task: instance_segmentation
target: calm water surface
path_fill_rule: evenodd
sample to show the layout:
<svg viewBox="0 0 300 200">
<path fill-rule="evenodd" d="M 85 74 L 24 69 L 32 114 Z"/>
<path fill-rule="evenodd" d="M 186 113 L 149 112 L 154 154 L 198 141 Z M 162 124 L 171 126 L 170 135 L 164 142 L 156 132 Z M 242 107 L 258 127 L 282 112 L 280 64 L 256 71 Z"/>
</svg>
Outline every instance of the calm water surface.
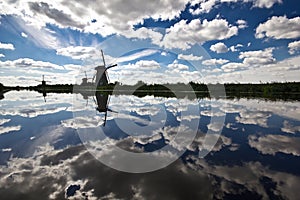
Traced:
<svg viewBox="0 0 300 200">
<path fill-rule="evenodd" d="M 79 94 L 48 94 L 45 102 L 41 93 L 23 91 L 6 93 L 0 103 L 0 199 L 7 199 L 298 199 L 300 195 L 300 101 L 267 101 L 259 99 L 182 99 L 147 96 L 141 98 L 134 96 L 83 96 Z M 191 144 L 187 146 L 182 155 L 171 164 L 161 169 L 146 173 L 132 173 L 122 172 L 102 164 L 98 158 L 110 151 L 110 145 L 115 145 L 131 153 L 154 152 L 168 146 L 173 149 L 162 155 L 168 158 L 173 156 L 174 149 L 180 150 L 173 142 L 177 132 L 188 135 L 196 124 L 196 136 Z M 218 140 L 212 147 L 202 142 L 206 134 L 209 140 Z M 141 165 L 146 163 L 133 163 L 133 165 Z M 98 130 L 103 133 L 100 138 Z M 86 142 L 93 145 L 87 147 Z M 201 156 L 203 152 L 208 155 Z M 224 124 L 221 123 L 224 116 Z"/>
</svg>

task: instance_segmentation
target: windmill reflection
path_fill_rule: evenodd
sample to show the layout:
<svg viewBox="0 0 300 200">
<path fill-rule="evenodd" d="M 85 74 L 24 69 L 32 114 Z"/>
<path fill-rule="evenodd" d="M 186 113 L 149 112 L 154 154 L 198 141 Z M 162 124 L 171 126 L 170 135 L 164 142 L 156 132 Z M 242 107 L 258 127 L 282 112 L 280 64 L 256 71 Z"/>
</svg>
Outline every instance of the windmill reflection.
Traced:
<svg viewBox="0 0 300 200">
<path fill-rule="evenodd" d="M 95 102 L 97 106 L 96 109 L 99 113 L 104 113 L 104 121 L 103 126 L 105 126 L 106 125 L 107 115 L 108 112 L 112 112 L 117 113 L 117 112 L 112 110 L 108 108 L 110 97 L 108 94 L 104 94 L 98 91 L 96 91 L 95 96 L 96 96 L 96 100 Z"/>
</svg>

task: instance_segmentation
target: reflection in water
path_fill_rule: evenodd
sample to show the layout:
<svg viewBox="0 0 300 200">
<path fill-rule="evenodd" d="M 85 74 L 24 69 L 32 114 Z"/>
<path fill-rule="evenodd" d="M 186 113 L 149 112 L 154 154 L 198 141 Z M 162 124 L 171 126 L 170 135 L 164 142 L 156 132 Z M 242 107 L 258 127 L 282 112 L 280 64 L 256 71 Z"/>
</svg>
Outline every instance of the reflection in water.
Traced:
<svg viewBox="0 0 300 200">
<path fill-rule="evenodd" d="M 105 115 L 106 126 L 98 122 L 104 120 L 95 114 L 95 107 L 94 103 L 86 105 L 84 99 L 80 97 L 86 107 L 81 109 L 72 107 L 74 95 L 68 94 L 52 94 L 47 97 L 46 103 L 37 92 L 8 92 L 1 101 L 0 118 L 0 196 L 6 199 L 73 199 L 254 199 L 297 199 L 300 194 L 298 187 L 300 183 L 300 151 L 299 147 L 300 131 L 300 102 L 273 102 L 254 99 L 226 100 L 213 100 L 207 99 L 195 100 L 156 97 L 148 96 L 141 98 L 130 96 L 106 96 L 95 93 L 95 101 L 97 108 L 97 112 Z M 121 134 L 122 130 L 116 128 L 115 119 L 133 121 L 140 126 L 149 124 L 150 119 L 161 115 L 162 108 L 166 109 L 166 117 L 167 121 L 162 129 L 161 125 L 153 124 L 144 132 L 137 134 L 102 139 L 102 151 L 108 151 L 105 146 L 114 143 L 123 148 L 136 152 L 149 152 L 161 148 L 172 141 L 175 128 L 187 134 L 187 128 L 182 126 L 178 128 L 180 121 L 193 121 L 197 116 L 192 115 L 181 118 L 180 113 L 185 111 L 188 107 L 199 106 L 199 114 L 200 118 L 199 129 L 193 143 L 187 147 L 187 151 L 178 160 L 167 167 L 151 173 L 133 174 L 121 172 L 110 168 L 102 164 L 92 156 L 82 144 L 75 130 L 80 128 L 101 127 L 112 134 Z M 199 158 L 198 153 L 208 147 L 202 144 L 205 133 L 210 129 L 212 133 L 208 138 L 214 139 L 219 136 L 212 131 L 223 128 L 222 133 L 211 152 L 204 158 Z M 209 124 L 212 116 L 219 117 L 221 112 L 226 112 L 226 121 L 223 127 L 218 124 Z M 73 120 L 73 112 L 82 112 L 91 113 L 91 118 Z M 107 115 L 111 109 L 119 112 Z M 216 112 L 211 112 L 212 107 L 216 108 Z M 170 153 L 163 156 L 172 156 Z M 182 101 L 188 106 L 183 106 Z"/>
<path fill-rule="evenodd" d="M 105 113 L 104 116 L 104 121 L 103 126 L 105 126 L 107 118 L 107 113 L 110 112 L 115 112 L 108 108 L 110 96 L 111 95 L 107 95 L 102 93 L 98 91 L 97 90 L 95 94 L 96 98 L 96 102 L 95 102 L 97 105 L 96 110 L 100 113 Z"/>
</svg>

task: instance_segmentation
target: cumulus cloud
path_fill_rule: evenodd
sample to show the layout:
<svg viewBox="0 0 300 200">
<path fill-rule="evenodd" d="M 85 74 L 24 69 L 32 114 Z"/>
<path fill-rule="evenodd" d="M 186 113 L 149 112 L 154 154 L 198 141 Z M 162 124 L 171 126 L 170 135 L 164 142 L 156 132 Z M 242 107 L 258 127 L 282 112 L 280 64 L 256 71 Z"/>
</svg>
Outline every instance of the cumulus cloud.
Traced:
<svg viewBox="0 0 300 200">
<path fill-rule="evenodd" d="M 300 22 L 300 17 L 296 17 L 290 19 L 285 16 L 273 16 L 272 18 L 265 22 L 260 24 L 259 25 L 256 29 L 256 38 L 264 38 L 285 39 L 292 39 L 299 38 L 300 36 L 300 30 L 299 26 Z"/>
<path fill-rule="evenodd" d="M 282 0 L 253 0 L 254 7 L 265 8 L 271 8 L 274 4 L 278 3 L 282 3 Z"/>
<path fill-rule="evenodd" d="M 239 47 L 240 48 L 244 46 L 245 45 L 239 44 L 232 46 L 229 47 L 229 50 L 233 52 L 240 51 Z"/>
<path fill-rule="evenodd" d="M 176 59 L 173 63 L 168 65 L 167 68 L 169 68 L 169 69 L 177 71 L 177 72 L 187 70 L 190 68 L 186 65 L 178 63 L 178 62 Z"/>
<path fill-rule="evenodd" d="M 123 65 L 122 68 L 122 70 L 126 69 L 135 70 L 155 70 L 160 68 L 159 62 L 158 64 L 156 61 L 152 60 L 140 60 L 136 62 L 137 63 L 131 64 L 131 63 L 127 65 Z"/>
<path fill-rule="evenodd" d="M 190 12 L 194 15 L 196 15 L 204 13 L 209 13 L 212 9 L 216 8 L 222 4 L 223 3 L 251 3 L 253 7 L 264 8 L 271 8 L 274 4 L 278 3 L 282 3 L 282 0 L 193 0 L 191 3 L 192 6 L 194 6 L 198 4 L 199 7 L 195 9 L 190 9 Z"/>
<path fill-rule="evenodd" d="M 202 64 L 208 66 L 218 65 L 222 65 L 228 62 L 229 62 L 229 60 L 223 59 L 210 59 L 202 61 Z"/>
<path fill-rule="evenodd" d="M 236 22 L 238 26 L 239 29 L 243 29 L 249 27 L 247 25 L 247 21 L 240 19 L 241 20 L 237 20 L 237 22 Z"/>
<path fill-rule="evenodd" d="M 5 57 L 5 55 L 4 54 L 0 54 L 0 58 Z"/>
<path fill-rule="evenodd" d="M 273 56 L 273 52 L 274 48 L 268 48 L 263 50 L 251 51 L 241 52 L 239 56 L 240 59 L 244 59 L 243 62 L 244 64 L 249 65 L 256 65 L 254 66 L 260 65 L 271 64 L 275 62 L 276 60 Z"/>
<path fill-rule="evenodd" d="M 296 52 L 300 50 L 300 41 L 295 41 L 293 42 L 292 42 L 288 44 L 289 52 L 291 54 L 295 54 Z"/>
<path fill-rule="evenodd" d="M 87 3 L 84 1 L 77 1 L 76 4 L 64 1 L 56 2 L 35 2 L 11 1 L 3 2 L 0 12 L 4 14 L 11 14 L 16 15 L 23 19 L 27 23 L 39 28 L 46 27 L 46 24 L 52 24 L 62 28 L 70 28 L 92 33 L 97 33 L 103 36 L 107 36 L 113 34 L 121 34 L 125 35 L 127 31 L 132 30 L 133 25 L 143 22 L 144 19 L 150 16 L 154 19 L 160 19 L 164 20 L 173 19 L 178 16 L 188 2 L 188 0 L 182 0 L 174 2 L 169 0 L 167 1 L 158 0 L 152 1 L 139 1 L 121 2 L 118 0 L 114 0 L 107 2 L 98 0 Z M 145 27 L 136 32 L 138 32 L 143 37 L 148 34 L 153 37 L 149 31 L 145 31 Z M 135 33 L 137 37 L 139 35 Z"/>
<path fill-rule="evenodd" d="M 192 54 L 187 55 L 183 54 L 179 54 L 177 58 L 179 59 L 191 61 L 198 61 L 203 59 L 203 56 L 196 56 Z"/>
<path fill-rule="evenodd" d="M 228 63 L 224 65 L 222 65 L 221 69 L 225 72 L 231 72 L 241 70 L 246 68 L 247 67 L 246 65 L 242 63 L 241 63 L 232 62 Z"/>
<path fill-rule="evenodd" d="M 0 49 L 11 50 L 15 50 L 15 48 L 13 44 L 9 43 L 4 43 L 0 42 Z"/>
<path fill-rule="evenodd" d="M 85 59 L 91 59 L 97 57 L 98 57 L 101 55 L 101 51 L 95 47 L 79 46 L 69 46 L 69 47 L 57 49 L 56 53 L 58 54 L 56 55 L 61 55 L 73 58 L 74 59 L 84 60 Z"/>
<path fill-rule="evenodd" d="M 28 36 L 26 33 L 22 32 L 21 35 L 22 37 L 27 38 Z"/>
<path fill-rule="evenodd" d="M 201 22 L 199 19 L 195 19 L 188 23 L 187 20 L 182 20 L 166 30 L 166 33 L 162 41 L 162 46 L 170 49 L 175 48 L 182 49 L 184 50 L 189 48 L 193 45 L 197 43 L 201 44 L 207 41 L 227 39 L 233 36 L 238 34 L 238 28 L 235 26 L 229 24 L 227 20 L 223 19 L 215 19 L 211 21 L 206 20 L 206 19 Z"/>
<path fill-rule="evenodd" d="M 0 66 L 4 68 L 4 67 L 15 68 L 32 68 L 49 69 L 64 69 L 63 67 L 49 62 L 39 61 L 34 60 L 29 58 L 21 58 L 16 60 L 0 61 Z"/>
<path fill-rule="evenodd" d="M 224 43 L 220 42 L 218 43 L 217 43 L 213 45 L 211 45 L 210 50 L 217 53 L 224 53 L 228 52 L 228 48 Z"/>
</svg>

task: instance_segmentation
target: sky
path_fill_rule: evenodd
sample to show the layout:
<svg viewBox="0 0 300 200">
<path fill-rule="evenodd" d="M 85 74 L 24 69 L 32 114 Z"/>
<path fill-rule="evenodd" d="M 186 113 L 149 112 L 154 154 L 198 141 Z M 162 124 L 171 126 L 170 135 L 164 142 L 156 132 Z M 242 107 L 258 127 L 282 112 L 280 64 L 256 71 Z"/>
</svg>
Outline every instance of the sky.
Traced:
<svg viewBox="0 0 300 200">
<path fill-rule="evenodd" d="M 90 82 L 95 73 L 94 68 L 98 65 L 102 65 L 101 48 L 104 52 L 107 66 L 117 63 L 119 65 L 108 70 L 109 77 L 111 82 L 118 81 L 128 84 L 133 84 L 140 80 L 149 83 L 173 83 L 182 82 L 186 83 L 191 81 L 205 83 L 248 83 L 300 81 L 300 4 L 294 0 L 154 0 L 150 1 L 140 0 L 122 1 L 118 0 L 102 1 L 79 0 L 75 1 L 58 0 L 54 1 L 20 0 L 9 1 L 5 0 L 0 2 L 0 82 L 6 85 L 37 85 L 45 74 L 45 80 L 52 84 L 71 83 L 80 83 L 86 72 Z"/>
</svg>

